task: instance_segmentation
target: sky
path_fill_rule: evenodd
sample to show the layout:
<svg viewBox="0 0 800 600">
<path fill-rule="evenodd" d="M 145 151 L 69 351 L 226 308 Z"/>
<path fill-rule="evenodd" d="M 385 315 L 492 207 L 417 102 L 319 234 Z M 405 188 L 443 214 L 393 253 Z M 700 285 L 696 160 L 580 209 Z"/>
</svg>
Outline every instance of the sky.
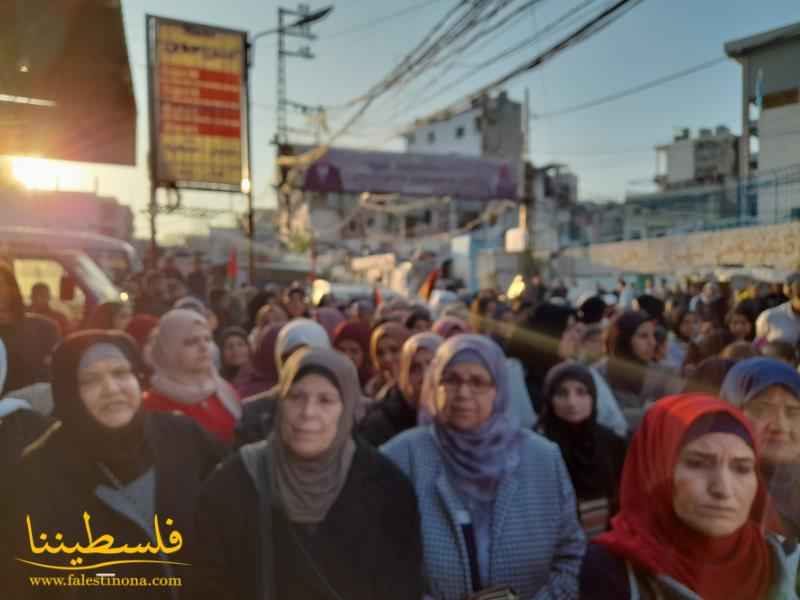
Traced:
<svg viewBox="0 0 800 600">
<path fill-rule="evenodd" d="M 516 78 L 506 89 L 518 101 L 529 91 L 531 113 L 544 115 L 626 89 L 724 55 L 724 42 L 800 21 L 799 0 L 646 0 L 593 38 L 563 52 L 541 68 Z M 741 70 L 737 62 L 728 60 L 717 66 L 624 99 L 559 117 L 532 119 L 530 126 L 530 158 L 535 165 L 552 162 L 566 163 L 579 177 L 579 200 L 623 200 L 627 190 L 635 190 L 654 177 L 656 145 L 669 142 L 675 129 L 726 126 L 740 133 Z M 332 15 L 312 27 L 319 39 L 310 43 L 316 59 L 288 58 L 288 98 L 309 105 L 338 105 L 360 95 L 382 78 L 458 0 L 371 0 L 313 0 L 312 10 L 334 3 Z M 82 185 L 131 205 L 137 214 L 136 237 L 149 236 L 148 220 L 144 212 L 150 194 L 145 158 L 148 150 L 145 26 L 146 13 L 255 32 L 276 27 L 278 1 L 264 0 L 122 0 L 123 12 L 138 112 L 137 167 L 84 166 Z M 529 59 L 564 35 L 564 31 L 545 38 L 457 85 L 447 85 L 476 65 L 541 29 L 583 0 L 540 0 L 501 35 L 464 53 L 463 60 L 447 73 L 437 73 L 374 103 L 341 144 L 402 151 L 404 143 L 395 135 L 404 125 L 451 104 Z M 252 74 L 253 126 L 253 179 L 257 207 L 274 207 L 273 176 L 276 88 L 276 42 L 273 36 L 258 40 Z M 207 221 L 174 216 L 159 216 L 159 238 L 165 242 L 188 233 L 202 233 L 209 224 L 231 225 L 230 216 Z M 185 205 L 245 211 L 244 196 L 205 192 L 186 192 Z M 340 110 L 327 113 L 333 131 L 349 114 Z M 289 127 L 308 128 L 304 116 L 291 113 Z M 445 92 L 426 102 L 421 101 L 444 86 Z M 309 142 L 312 138 L 290 137 L 290 141 Z M 301 45 L 290 38 L 290 50 Z M 384 17 L 401 11 L 405 13 L 388 19 Z"/>
</svg>

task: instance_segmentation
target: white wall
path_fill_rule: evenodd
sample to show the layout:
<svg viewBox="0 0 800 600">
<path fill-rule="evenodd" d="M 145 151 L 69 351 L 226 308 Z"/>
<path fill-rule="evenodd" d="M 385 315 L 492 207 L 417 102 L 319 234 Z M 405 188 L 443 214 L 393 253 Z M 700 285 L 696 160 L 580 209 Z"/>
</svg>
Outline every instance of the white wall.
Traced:
<svg viewBox="0 0 800 600">
<path fill-rule="evenodd" d="M 800 164 L 800 103 L 764 110 L 759 119 L 759 138 L 760 144 L 758 169 L 760 173 L 783 168 Z"/>
<path fill-rule="evenodd" d="M 694 166 L 694 139 L 676 140 L 668 147 L 667 154 L 667 180 L 670 184 L 694 180 L 695 173 Z"/>
<path fill-rule="evenodd" d="M 476 117 L 480 116 L 480 111 L 475 109 L 456 116 L 449 120 L 426 125 L 415 130 L 413 143 L 407 136 L 406 141 L 406 151 L 410 153 L 433 154 L 456 154 L 477 157 L 481 157 L 481 132 L 476 129 L 475 124 Z M 462 138 L 455 137 L 458 127 L 463 127 L 464 133 Z M 435 139 L 433 143 L 429 142 L 428 137 L 430 131 L 434 133 Z"/>
</svg>

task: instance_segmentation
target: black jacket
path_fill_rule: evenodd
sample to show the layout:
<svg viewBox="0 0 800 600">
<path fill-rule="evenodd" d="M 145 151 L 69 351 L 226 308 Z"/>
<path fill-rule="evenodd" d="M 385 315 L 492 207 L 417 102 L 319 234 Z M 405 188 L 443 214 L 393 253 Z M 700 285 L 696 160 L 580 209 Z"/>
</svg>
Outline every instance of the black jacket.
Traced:
<svg viewBox="0 0 800 600">
<path fill-rule="evenodd" d="M 417 425 L 417 411 L 409 405 L 399 388 L 395 385 L 390 388 L 383 399 L 373 404 L 358 426 L 358 435 L 376 447 L 379 447 L 397 435 Z"/>
<path fill-rule="evenodd" d="M 22 451 L 44 433 L 49 424 L 49 420 L 35 411 L 23 409 L 15 411 L 5 416 L 0 418 L 0 473 L 8 473 L 11 468 L 15 467 L 20 458 Z"/>
<path fill-rule="evenodd" d="M 23 318 L 12 325 L 0 326 L 0 338 L 6 347 L 8 358 L 8 373 L 3 389 L 3 393 L 16 390 L 30 385 L 34 383 L 49 381 L 49 357 L 61 338 L 58 327 L 54 321 L 38 315 L 26 314 Z"/>
<path fill-rule="evenodd" d="M 114 535 L 114 547 L 149 543 L 148 534 L 131 520 L 113 509 L 95 494 L 99 467 L 81 460 L 64 442 L 65 436 L 55 431 L 21 461 L 15 480 L 16 489 L 11 507 L 4 516 L 0 540 L 3 545 L 0 570 L 11 569 L 11 574 L 0 573 L 8 598 L 138 598 L 176 599 L 192 574 L 190 567 L 143 564 L 121 564 L 84 571 L 60 571 L 31 566 L 15 561 L 14 557 L 54 565 L 67 565 L 73 554 L 38 555 L 31 553 L 25 517 L 30 514 L 33 536 L 46 531 L 53 546 L 56 532 L 62 532 L 65 545 L 88 544 L 83 518 L 84 511 L 90 515 L 91 529 L 96 540 L 102 534 Z M 195 538 L 192 515 L 196 496 L 204 479 L 223 457 L 224 449 L 195 423 L 184 417 L 166 414 L 147 414 L 145 424 L 146 439 L 152 451 L 156 481 L 155 508 L 165 543 L 172 547 L 168 541 L 170 533 L 177 530 L 183 537 L 183 548 L 166 556 L 168 560 L 187 563 Z M 32 587 L 28 577 L 82 575 L 91 576 L 104 571 L 114 572 L 117 577 L 182 577 L 182 587 L 137 588 L 130 587 Z M 120 555 L 99 556 L 86 554 L 82 556 L 85 565 L 120 559 Z M 166 524 L 168 518 L 174 519 L 173 527 Z M 143 558 L 165 558 L 146 554 Z"/>
<path fill-rule="evenodd" d="M 279 389 L 278 385 L 242 405 L 242 414 L 235 426 L 235 447 L 240 447 L 246 444 L 257 442 L 263 440 L 271 433 L 274 426 L 275 410 L 277 405 Z"/>
<path fill-rule="evenodd" d="M 312 533 L 289 523 L 284 513 L 274 508 L 272 513 L 274 566 L 273 585 L 278 600 L 418 600 L 423 596 L 422 548 L 416 496 L 410 482 L 389 460 L 368 445 L 359 443 L 345 486 L 325 519 Z M 260 574 L 264 574 L 261 565 L 258 493 L 239 452 L 220 466 L 206 484 L 198 502 L 195 528 L 199 553 L 192 561 L 194 575 L 191 596 L 192 600 L 261 600 Z"/>
</svg>

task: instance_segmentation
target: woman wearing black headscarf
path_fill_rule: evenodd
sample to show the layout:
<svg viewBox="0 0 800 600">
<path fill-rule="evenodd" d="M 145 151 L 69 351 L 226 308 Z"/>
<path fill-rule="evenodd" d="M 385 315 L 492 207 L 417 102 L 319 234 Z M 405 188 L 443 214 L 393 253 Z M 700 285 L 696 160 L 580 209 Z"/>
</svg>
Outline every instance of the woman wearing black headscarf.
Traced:
<svg viewBox="0 0 800 600">
<path fill-rule="evenodd" d="M 222 457 L 222 448 L 188 418 L 167 414 L 150 414 L 142 410 L 142 396 L 137 375 L 142 369 L 141 359 L 133 341 L 123 333 L 88 331 L 73 334 L 54 352 L 53 364 L 54 417 L 59 421 L 27 449 L 15 481 L 14 505 L 6 515 L 11 549 L 15 558 L 64 567 L 77 558 L 72 553 L 42 554 L 33 551 L 48 539 L 52 546 L 82 544 L 86 548 L 78 555 L 84 567 L 114 560 L 140 558 L 161 563 L 114 564 L 112 571 L 119 577 L 189 577 L 191 573 L 175 563 L 188 563 L 189 547 L 195 540 L 191 519 L 195 496 L 203 480 Z M 39 589 L 30 587 L 27 575 L 41 575 L 44 569 L 15 561 L 18 571 L 3 584 L 23 586 L 7 597 L 29 597 Z M 142 597 L 139 588 L 110 587 L 93 589 L 102 598 L 116 598 L 127 595 Z M 135 554 L 109 551 L 126 544 L 132 547 L 141 544 L 161 549 Z M 150 598 L 174 598 L 173 588 L 148 589 Z M 65 588 L 81 598 L 81 587 Z"/>
<path fill-rule="evenodd" d="M 191 561 L 198 578 L 192 599 L 272 598 L 314 600 L 376 600 L 419 600 L 422 596 L 422 549 L 417 501 L 411 484 L 393 464 L 376 450 L 353 439 L 354 415 L 361 396 L 356 368 L 344 354 L 328 348 L 306 348 L 292 354 L 282 368 L 275 429 L 267 439 L 244 446 L 212 475 L 201 494 L 196 512 L 198 555 Z"/>
<path fill-rule="evenodd" d="M 626 451 L 626 441 L 612 431 L 597 422 L 597 391 L 592 374 L 588 368 L 578 363 L 569 361 L 556 366 L 548 373 L 542 395 L 542 411 L 537 428 L 539 432 L 559 446 L 574 488 L 577 501 L 578 514 L 586 534 L 590 538 L 608 529 L 610 518 L 617 512 L 619 484 Z"/>
<path fill-rule="evenodd" d="M 537 413 L 540 411 L 541 393 L 546 375 L 550 369 L 566 358 L 560 355 L 559 348 L 562 336 L 574 322 L 576 317 L 575 311 L 569 307 L 550 303 L 546 303 L 538 306 L 530 319 L 526 322 L 514 328 L 505 346 L 507 357 L 518 359 L 523 366 L 528 393 Z"/>
<path fill-rule="evenodd" d="M 642 311 L 626 311 L 610 327 L 607 337 L 608 357 L 596 365 L 597 370 L 606 380 L 631 425 L 636 427 L 647 405 L 666 395 L 675 388 L 683 387 L 668 377 L 669 373 L 656 366 L 654 362 L 656 347 L 656 323 L 650 315 Z"/>
</svg>

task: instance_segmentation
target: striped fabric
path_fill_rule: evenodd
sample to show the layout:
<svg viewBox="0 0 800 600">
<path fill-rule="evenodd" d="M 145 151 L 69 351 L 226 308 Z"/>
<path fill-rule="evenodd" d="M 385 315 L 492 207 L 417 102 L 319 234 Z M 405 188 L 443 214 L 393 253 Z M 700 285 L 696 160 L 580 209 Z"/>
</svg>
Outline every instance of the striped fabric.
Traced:
<svg viewBox="0 0 800 600">
<path fill-rule="evenodd" d="M 501 481 L 495 502 L 490 550 L 489 580 L 484 587 L 511 585 L 523 600 L 570 600 L 578 597 L 578 576 L 585 548 L 585 538 L 578 519 L 573 489 L 558 447 L 538 435 L 527 431 L 520 449 L 520 464 Z M 465 507 L 445 474 L 442 456 L 430 426 L 411 429 L 392 440 L 381 448 L 409 477 L 416 490 L 421 515 L 428 594 L 438 600 L 462 600 L 473 592 L 467 549 L 458 519 Z"/>
</svg>

